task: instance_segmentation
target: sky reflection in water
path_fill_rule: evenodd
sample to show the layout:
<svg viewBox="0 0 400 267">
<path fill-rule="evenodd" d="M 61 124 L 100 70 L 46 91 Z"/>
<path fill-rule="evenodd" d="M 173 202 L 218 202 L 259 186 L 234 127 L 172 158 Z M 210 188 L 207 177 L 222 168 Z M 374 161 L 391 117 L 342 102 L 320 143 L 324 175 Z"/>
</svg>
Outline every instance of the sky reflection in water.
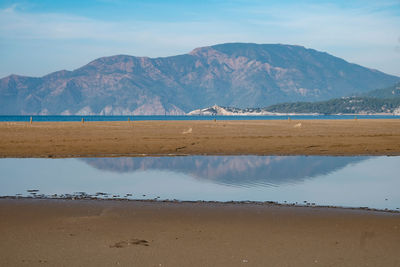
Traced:
<svg viewBox="0 0 400 267">
<path fill-rule="evenodd" d="M 400 174 L 400 157 L 334 157 L 308 156 L 192 156 L 188 157 L 106 158 L 78 159 L 0 159 L 0 196 L 29 195 L 26 190 L 35 189 L 46 195 L 85 192 L 89 194 L 104 192 L 123 197 L 127 194 L 132 194 L 131 199 L 168 199 L 218 201 L 271 201 L 304 204 L 304 201 L 321 205 L 356 207 L 365 207 L 397 210 L 400 206 Z"/>
</svg>

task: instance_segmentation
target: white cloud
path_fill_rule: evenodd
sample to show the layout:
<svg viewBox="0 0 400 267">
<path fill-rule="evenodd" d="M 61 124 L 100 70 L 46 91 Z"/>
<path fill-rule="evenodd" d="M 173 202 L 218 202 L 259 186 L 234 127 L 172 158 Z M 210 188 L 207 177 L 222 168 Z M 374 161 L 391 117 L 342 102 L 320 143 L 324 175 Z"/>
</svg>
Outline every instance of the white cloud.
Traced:
<svg viewBox="0 0 400 267">
<path fill-rule="evenodd" d="M 282 35 L 286 35 L 288 39 L 293 39 L 306 41 L 317 42 L 329 45 L 346 45 L 350 44 L 365 45 L 393 45 L 396 38 L 400 32 L 400 17 L 397 17 L 387 12 L 371 12 L 370 10 L 356 9 L 343 9 L 330 5 L 313 5 L 300 8 L 277 9 L 273 8 L 254 10 L 255 19 L 251 20 L 252 24 L 268 27 L 276 27 Z"/>
<path fill-rule="evenodd" d="M 400 18 L 387 11 L 380 11 L 375 8 L 346 9 L 330 4 L 300 6 L 272 7 L 262 3 L 255 8 L 242 8 L 238 10 L 226 9 L 227 14 L 214 19 L 202 20 L 197 17 L 194 21 L 171 22 L 134 20 L 109 21 L 66 14 L 48 13 L 27 13 L 19 4 L 0 10 L 0 41 L 25 50 L 31 46 L 40 44 L 41 49 L 37 49 L 35 53 L 42 53 L 44 62 L 56 45 L 57 51 L 62 50 L 68 54 L 68 49 L 78 57 L 75 62 L 55 69 L 79 67 L 83 60 L 95 57 L 123 53 L 141 56 L 165 56 L 188 52 L 195 47 L 227 42 L 285 43 L 303 45 L 330 53 L 356 63 L 385 71 L 389 73 L 400 75 L 400 52 L 395 52 L 400 50 Z M 0 75 L 5 71 L 7 62 L 2 62 L 0 66 Z M 70 55 L 61 56 L 53 52 L 52 56 L 58 56 L 60 63 Z M 30 52 L 21 50 L 20 54 Z M 68 62 L 74 62 L 69 57 Z"/>
<path fill-rule="evenodd" d="M 54 14 L 50 13 L 40 14 L 24 13 L 16 10 L 15 6 L 0 11 L 0 31 L 1 35 L 10 39 L 88 39 L 92 38 L 97 39 L 118 37 L 121 36 L 121 31 L 116 32 L 115 30 L 119 24 L 111 23 L 107 23 L 82 17 L 60 14 Z"/>
</svg>

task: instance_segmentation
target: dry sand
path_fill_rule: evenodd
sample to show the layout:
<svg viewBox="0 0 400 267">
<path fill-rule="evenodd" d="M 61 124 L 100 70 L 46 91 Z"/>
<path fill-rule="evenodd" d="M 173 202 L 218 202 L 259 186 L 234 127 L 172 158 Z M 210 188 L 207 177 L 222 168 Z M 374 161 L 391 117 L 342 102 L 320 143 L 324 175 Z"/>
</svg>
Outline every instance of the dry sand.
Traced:
<svg viewBox="0 0 400 267">
<path fill-rule="evenodd" d="M 392 213 L 328 208 L 308 208 L 267 205 L 243 204 L 167 203 L 124 201 L 20 200 L 0 199 L 0 266 L 353 266 L 400 266 L 400 215 Z"/>
<path fill-rule="evenodd" d="M 260 121 L 147 121 L 137 122 L 73 122 L 35 122 L 31 125 L 27 122 L 0 122 L 0 157 L 88 157 L 111 156 L 159 155 L 187 155 L 191 154 L 204 155 L 236 155 L 243 154 L 268 155 L 400 155 L 400 120 L 395 119 L 369 120 L 322 120 Z"/>
</svg>

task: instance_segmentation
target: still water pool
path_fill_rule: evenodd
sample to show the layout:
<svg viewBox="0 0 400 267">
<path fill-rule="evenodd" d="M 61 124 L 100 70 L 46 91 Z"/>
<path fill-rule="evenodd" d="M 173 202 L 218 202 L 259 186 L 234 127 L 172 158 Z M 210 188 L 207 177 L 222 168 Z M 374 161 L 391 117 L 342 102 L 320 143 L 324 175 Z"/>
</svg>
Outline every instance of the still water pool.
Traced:
<svg viewBox="0 0 400 267">
<path fill-rule="evenodd" d="M 63 197 L 81 192 L 103 198 L 147 199 L 193 201 L 271 201 L 281 203 L 292 203 L 300 205 L 322 205 L 352 207 L 365 207 L 379 209 L 400 210 L 400 157 L 339 157 L 317 156 L 188 156 L 182 157 L 87 158 L 81 159 L 0 159 L 0 196 L 44 196 Z"/>
</svg>

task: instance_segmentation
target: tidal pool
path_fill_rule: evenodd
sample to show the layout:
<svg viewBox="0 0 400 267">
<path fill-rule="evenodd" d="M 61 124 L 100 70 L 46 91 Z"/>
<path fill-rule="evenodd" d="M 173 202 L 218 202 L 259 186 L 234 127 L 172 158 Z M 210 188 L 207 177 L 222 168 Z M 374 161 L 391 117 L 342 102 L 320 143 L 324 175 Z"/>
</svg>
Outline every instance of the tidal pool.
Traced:
<svg viewBox="0 0 400 267">
<path fill-rule="evenodd" d="M 191 201 L 267 201 L 303 205 L 319 205 L 353 207 L 365 207 L 379 209 L 400 210 L 400 157 L 339 157 L 317 156 L 188 156 L 186 157 L 140 157 L 65 159 L 0 159 L 0 196 L 62 197 L 86 194 L 103 198 L 147 199 Z"/>
</svg>

